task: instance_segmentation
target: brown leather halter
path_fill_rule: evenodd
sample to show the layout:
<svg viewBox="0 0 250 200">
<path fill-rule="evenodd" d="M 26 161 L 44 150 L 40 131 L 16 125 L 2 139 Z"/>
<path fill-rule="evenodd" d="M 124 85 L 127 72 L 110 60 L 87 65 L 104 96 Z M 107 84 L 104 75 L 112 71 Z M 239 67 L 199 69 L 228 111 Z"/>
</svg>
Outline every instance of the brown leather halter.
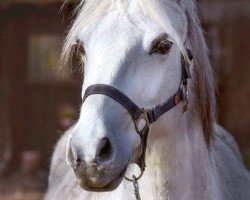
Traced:
<svg viewBox="0 0 250 200">
<path fill-rule="evenodd" d="M 184 109 L 184 113 L 188 108 L 188 101 L 189 99 L 187 87 L 188 83 L 188 79 L 191 78 L 190 67 L 188 62 L 182 55 L 182 77 L 180 86 L 177 92 L 163 103 L 162 105 L 157 105 L 155 108 L 151 109 L 140 108 L 131 100 L 124 94 L 115 88 L 111 86 L 103 84 L 97 84 L 89 86 L 86 90 L 84 95 L 83 102 L 90 96 L 96 94 L 101 94 L 107 96 L 111 98 L 123 106 L 130 114 L 133 120 L 135 127 L 136 132 L 138 133 L 141 139 L 142 149 L 142 154 L 136 162 L 136 164 L 140 167 L 141 171 L 141 175 L 132 179 L 126 177 L 126 180 L 133 182 L 139 180 L 142 176 L 146 166 L 145 160 L 147 144 L 147 139 L 149 131 L 150 125 L 156 121 L 164 114 L 173 108 L 181 102 L 185 102 Z M 187 54 L 190 62 L 193 58 L 191 51 L 187 48 Z M 145 124 L 144 128 L 140 129 L 138 124 L 143 120 Z"/>
</svg>

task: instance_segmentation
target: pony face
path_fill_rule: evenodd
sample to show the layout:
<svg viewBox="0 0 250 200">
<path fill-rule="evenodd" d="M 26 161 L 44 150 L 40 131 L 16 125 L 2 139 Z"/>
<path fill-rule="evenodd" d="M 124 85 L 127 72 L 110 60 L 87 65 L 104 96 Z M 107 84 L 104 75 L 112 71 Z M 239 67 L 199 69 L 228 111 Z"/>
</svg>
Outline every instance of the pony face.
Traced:
<svg viewBox="0 0 250 200">
<path fill-rule="evenodd" d="M 122 92 L 137 104 L 140 108 L 150 108 L 162 103 L 176 92 L 180 86 L 181 76 L 181 50 L 177 42 L 182 43 L 186 40 L 186 29 L 187 23 L 184 14 L 178 6 L 174 3 L 169 3 L 164 12 L 163 21 L 167 21 L 166 26 L 162 26 L 152 16 L 146 15 L 137 2 L 133 1 L 125 11 L 121 9 L 116 5 L 111 6 L 107 12 L 90 26 L 87 31 L 79 31 L 77 37 L 84 49 L 84 82 L 82 88 L 82 97 L 87 87 L 94 84 L 106 84 L 114 87 Z M 136 160 L 141 154 L 141 140 L 135 129 L 133 121 L 127 110 L 118 103 L 107 96 L 99 95 L 92 95 L 83 103 L 79 120 L 73 129 L 69 139 L 67 151 L 67 161 L 74 171 L 80 186 L 86 190 L 93 191 L 108 191 L 116 189 L 123 179 L 126 173 L 128 165 Z M 182 116 L 182 107 L 178 106 L 165 115 L 152 127 L 149 135 L 153 132 L 154 128 L 170 131 L 176 127 Z M 163 135 L 160 130 L 158 135 L 150 136 L 149 144 L 155 139 L 160 139 Z M 178 33 L 179 42 L 177 41 L 174 33 Z"/>
</svg>

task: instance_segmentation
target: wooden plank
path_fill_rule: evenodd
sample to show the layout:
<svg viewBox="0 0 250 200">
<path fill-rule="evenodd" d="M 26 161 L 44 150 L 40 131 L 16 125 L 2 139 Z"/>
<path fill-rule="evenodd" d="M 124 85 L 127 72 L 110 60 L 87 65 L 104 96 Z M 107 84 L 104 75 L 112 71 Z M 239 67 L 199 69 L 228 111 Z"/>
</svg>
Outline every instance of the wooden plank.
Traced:
<svg viewBox="0 0 250 200">
<path fill-rule="evenodd" d="M 223 19 L 227 18 L 232 19 L 238 16 L 239 14 L 246 17 L 246 18 L 250 18 L 250 14 L 249 10 L 250 6 L 250 1 L 241 0 L 235 1 L 222 1 L 216 0 L 218 1 L 208 1 L 202 2 L 198 4 L 200 8 L 200 14 L 202 18 L 203 23 L 219 23 L 224 20 Z"/>
</svg>

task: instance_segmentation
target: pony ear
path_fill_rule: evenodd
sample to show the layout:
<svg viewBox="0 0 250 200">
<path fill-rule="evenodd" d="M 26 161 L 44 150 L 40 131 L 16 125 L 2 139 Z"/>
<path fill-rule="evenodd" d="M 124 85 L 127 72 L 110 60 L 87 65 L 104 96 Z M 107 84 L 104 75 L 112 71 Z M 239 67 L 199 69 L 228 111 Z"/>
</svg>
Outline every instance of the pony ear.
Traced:
<svg viewBox="0 0 250 200">
<path fill-rule="evenodd" d="M 188 21 L 188 36 L 190 48 L 193 54 L 194 73 L 195 83 L 195 91 L 197 99 L 198 107 L 198 111 L 200 115 L 201 120 L 204 132 L 204 136 L 208 145 L 213 137 L 214 129 L 214 123 L 216 119 L 216 108 L 215 85 L 215 81 L 213 71 L 208 55 L 208 51 L 207 47 L 201 26 L 197 15 L 196 10 L 194 12 L 190 11 L 191 12 L 186 12 Z"/>
</svg>

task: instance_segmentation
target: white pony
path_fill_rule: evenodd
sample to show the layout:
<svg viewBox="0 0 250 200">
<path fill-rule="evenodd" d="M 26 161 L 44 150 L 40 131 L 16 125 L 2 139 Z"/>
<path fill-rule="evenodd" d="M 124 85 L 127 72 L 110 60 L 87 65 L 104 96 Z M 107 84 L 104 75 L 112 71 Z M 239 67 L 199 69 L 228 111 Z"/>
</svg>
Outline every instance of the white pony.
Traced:
<svg viewBox="0 0 250 200">
<path fill-rule="evenodd" d="M 245 200 L 250 199 L 250 179 L 249 172 L 245 169 L 237 145 L 232 137 L 225 130 L 215 123 L 215 83 L 204 38 L 197 15 L 196 6 L 194 0 L 84 0 L 78 8 L 78 15 L 70 31 L 64 46 L 62 57 L 63 64 L 67 64 L 72 57 L 78 57 L 84 62 L 84 82 L 82 88 L 82 97 L 89 86 L 95 84 L 105 84 L 116 88 L 132 100 L 141 108 L 151 108 L 162 104 L 178 90 L 182 76 L 182 55 L 189 63 L 192 76 L 188 85 L 190 95 L 189 110 L 183 114 L 184 102 L 180 102 L 177 106 L 161 116 L 158 121 L 150 126 L 146 156 L 146 169 L 144 174 L 138 182 L 141 200 Z M 52 161 L 49 182 L 49 186 L 45 199 L 50 200 L 123 200 L 135 199 L 133 183 L 125 180 L 125 176 L 138 173 L 137 167 L 133 164 L 141 154 L 141 139 L 136 131 L 130 114 L 118 103 L 105 95 L 92 95 L 85 100 L 81 108 L 81 113 L 78 121 L 61 139 L 56 147 Z M 193 54 L 193 61 L 189 60 L 186 51 L 187 47 Z"/>
</svg>

